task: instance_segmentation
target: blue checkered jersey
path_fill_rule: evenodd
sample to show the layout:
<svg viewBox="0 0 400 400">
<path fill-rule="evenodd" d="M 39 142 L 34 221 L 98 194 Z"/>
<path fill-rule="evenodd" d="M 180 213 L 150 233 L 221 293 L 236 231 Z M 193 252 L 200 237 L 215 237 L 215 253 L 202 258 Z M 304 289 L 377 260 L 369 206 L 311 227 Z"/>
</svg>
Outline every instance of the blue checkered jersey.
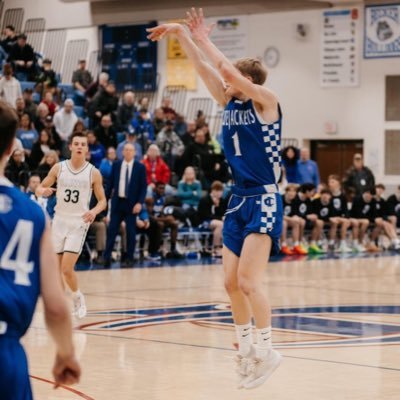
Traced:
<svg viewBox="0 0 400 400">
<path fill-rule="evenodd" d="M 281 126 L 282 114 L 278 104 L 279 118 L 276 122 L 267 125 L 257 113 L 252 100 L 244 102 L 234 98 L 232 98 L 225 108 L 223 114 L 223 139 L 225 155 L 232 171 L 234 181 L 236 186 L 244 189 L 274 184 L 278 183 L 281 173 Z"/>
<path fill-rule="evenodd" d="M 23 336 L 30 324 L 38 297 L 40 293 L 40 243 L 45 227 L 45 215 L 40 206 L 31 200 L 23 193 L 14 187 L 5 178 L 0 178 L 0 335 L 19 337 Z"/>
</svg>

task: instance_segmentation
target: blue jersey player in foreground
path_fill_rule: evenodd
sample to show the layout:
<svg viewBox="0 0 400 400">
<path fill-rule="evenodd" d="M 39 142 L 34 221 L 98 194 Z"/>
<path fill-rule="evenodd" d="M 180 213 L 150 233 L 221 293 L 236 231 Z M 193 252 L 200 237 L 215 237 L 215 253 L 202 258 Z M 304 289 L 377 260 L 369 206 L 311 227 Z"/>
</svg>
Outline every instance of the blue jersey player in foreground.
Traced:
<svg viewBox="0 0 400 400">
<path fill-rule="evenodd" d="M 52 249 L 50 227 L 41 208 L 11 184 L 4 176 L 4 168 L 12 151 L 18 122 L 17 113 L 6 103 L 0 100 L 0 400 L 28 400 L 32 399 L 26 356 L 20 341 L 30 325 L 38 297 L 42 295 L 46 323 L 57 345 L 57 352 L 53 372 L 56 385 L 77 383 L 80 376 L 80 367 L 75 358 L 72 340 L 72 327 L 69 312 L 60 279 L 56 254 Z"/>
<path fill-rule="evenodd" d="M 236 358 L 239 386 L 248 389 L 254 388 L 265 382 L 281 362 L 281 355 L 271 347 L 271 309 L 267 299 L 263 285 L 264 273 L 270 254 L 278 251 L 283 218 L 281 200 L 277 185 L 281 172 L 280 144 L 281 126 L 281 113 L 277 98 L 270 90 L 263 86 L 268 73 L 259 60 L 250 58 L 242 59 L 233 64 L 216 48 L 209 38 L 212 27 L 205 24 L 202 9 L 196 10 L 192 8 L 187 14 L 186 24 L 190 32 L 181 25 L 176 23 L 163 24 L 148 30 L 150 40 L 159 40 L 171 33 L 177 37 L 187 55 L 193 62 L 197 71 L 212 95 L 224 109 L 223 120 L 223 136 L 225 153 L 233 174 L 234 186 L 224 223 L 223 238 L 224 243 L 223 262 L 225 273 L 225 286 L 231 301 L 232 312 L 239 344 L 239 350 Z M 253 345 L 251 320 L 253 316 L 256 328 L 257 344 Z"/>
</svg>

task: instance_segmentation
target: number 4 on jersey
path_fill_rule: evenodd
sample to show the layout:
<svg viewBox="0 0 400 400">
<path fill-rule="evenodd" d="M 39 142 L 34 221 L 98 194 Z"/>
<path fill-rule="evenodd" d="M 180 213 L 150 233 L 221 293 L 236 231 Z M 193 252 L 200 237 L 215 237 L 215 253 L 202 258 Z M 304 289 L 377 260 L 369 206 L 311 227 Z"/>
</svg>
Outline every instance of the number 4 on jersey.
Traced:
<svg viewBox="0 0 400 400">
<path fill-rule="evenodd" d="M 34 264 L 33 261 L 28 261 L 33 237 L 33 222 L 26 220 L 19 220 L 13 233 L 0 259 L 0 268 L 15 272 L 15 277 L 14 284 L 25 286 L 30 286 L 29 274 L 33 271 Z M 15 252 L 15 259 L 11 259 Z"/>
</svg>

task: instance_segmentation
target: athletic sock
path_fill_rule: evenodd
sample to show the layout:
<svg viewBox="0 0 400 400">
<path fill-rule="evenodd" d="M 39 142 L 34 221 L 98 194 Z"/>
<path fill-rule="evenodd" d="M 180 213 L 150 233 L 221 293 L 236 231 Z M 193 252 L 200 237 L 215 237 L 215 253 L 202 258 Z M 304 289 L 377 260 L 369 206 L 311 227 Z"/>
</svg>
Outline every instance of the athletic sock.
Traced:
<svg viewBox="0 0 400 400">
<path fill-rule="evenodd" d="M 260 329 L 256 329 L 257 340 L 256 353 L 257 357 L 261 358 L 265 358 L 270 350 L 272 346 L 272 334 L 271 327 L 272 326 Z"/>
<path fill-rule="evenodd" d="M 251 323 L 247 323 L 249 324 L 239 325 L 235 325 L 236 333 L 239 346 L 238 350 L 239 354 L 240 355 L 244 357 L 248 355 L 251 349 L 251 345 L 253 344 L 252 330 L 252 326 Z"/>
<path fill-rule="evenodd" d="M 77 291 L 73 292 L 72 293 L 73 298 L 75 299 L 81 296 L 82 294 L 80 290 L 78 288 Z"/>
</svg>

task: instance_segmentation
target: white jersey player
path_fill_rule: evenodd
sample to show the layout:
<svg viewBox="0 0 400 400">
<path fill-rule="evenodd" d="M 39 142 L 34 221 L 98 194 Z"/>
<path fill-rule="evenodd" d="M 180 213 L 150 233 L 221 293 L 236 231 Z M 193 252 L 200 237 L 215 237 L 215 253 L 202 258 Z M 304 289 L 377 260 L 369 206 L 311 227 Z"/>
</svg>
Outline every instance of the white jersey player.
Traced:
<svg viewBox="0 0 400 400">
<path fill-rule="evenodd" d="M 54 165 L 47 176 L 36 190 L 36 196 L 50 196 L 55 190 L 57 201 L 52 227 L 53 244 L 56 252 L 59 256 L 62 275 L 65 281 L 72 292 L 74 303 L 74 314 L 82 319 L 86 314 L 85 299 L 78 286 L 78 280 L 74 268 L 82 249 L 89 226 L 94 220 L 97 214 L 106 208 L 106 200 L 103 187 L 101 174 L 93 165 L 86 161 L 86 156 L 89 150 L 86 134 L 76 132 L 71 135 L 70 144 L 71 158 Z M 98 202 L 94 208 L 88 209 L 93 189 Z M 57 181 L 57 189 L 51 188 Z"/>
</svg>

